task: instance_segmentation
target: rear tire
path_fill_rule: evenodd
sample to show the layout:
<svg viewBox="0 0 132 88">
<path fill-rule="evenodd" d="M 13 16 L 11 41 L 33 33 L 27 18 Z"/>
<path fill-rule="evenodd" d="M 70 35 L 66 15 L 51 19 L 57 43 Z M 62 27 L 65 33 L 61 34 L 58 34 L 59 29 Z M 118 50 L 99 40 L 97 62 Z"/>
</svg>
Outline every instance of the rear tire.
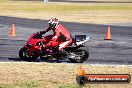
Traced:
<svg viewBox="0 0 132 88">
<path fill-rule="evenodd" d="M 76 57 L 74 58 L 67 58 L 73 63 L 82 63 L 86 60 L 87 60 L 89 56 L 89 52 L 81 49 L 78 49 L 78 50 L 71 52 L 74 53 Z M 79 52 L 83 53 L 85 55 L 80 54 L 82 55 L 78 57 L 80 57 L 80 59 L 77 59 L 77 58 L 79 54 L 78 55 Z"/>
<path fill-rule="evenodd" d="M 19 52 L 19 57 L 24 61 L 26 61 L 31 62 L 36 60 L 39 56 L 40 55 L 38 55 L 34 52 L 35 53 L 31 55 L 33 56 L 28 56 L 28 49 L 26 47 L 22 47 Z"/>
</svg>

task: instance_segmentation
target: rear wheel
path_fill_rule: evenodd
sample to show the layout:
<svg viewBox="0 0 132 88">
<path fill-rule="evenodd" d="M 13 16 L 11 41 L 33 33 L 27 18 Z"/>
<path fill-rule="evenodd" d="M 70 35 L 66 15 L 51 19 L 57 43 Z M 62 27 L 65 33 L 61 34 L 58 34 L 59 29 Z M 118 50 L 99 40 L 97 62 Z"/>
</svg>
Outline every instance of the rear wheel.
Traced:
<svg viewBox="0 0 132 88">
<path fill-rule="evenodd" d="M 68 59 L 73 63 L 83 63 L 86 59 L 87 61 L 87 59 L 89 56 L 89 52 L 81 49 L 78 49 L 78 50 L 71 52 L 69 58 Z"/>
<path fill-rule="evenodd" d="M 22 47 L 24 48 L 21 48 L 19 52 L 19 56 L 23 61 L 27 61 L 32 62 L 30 61 L 34 61 L 40 56 L 35 52 L 34 51 L 30 57 L 28 54 L 28 49 L 26 47 Z"/>
</svg>

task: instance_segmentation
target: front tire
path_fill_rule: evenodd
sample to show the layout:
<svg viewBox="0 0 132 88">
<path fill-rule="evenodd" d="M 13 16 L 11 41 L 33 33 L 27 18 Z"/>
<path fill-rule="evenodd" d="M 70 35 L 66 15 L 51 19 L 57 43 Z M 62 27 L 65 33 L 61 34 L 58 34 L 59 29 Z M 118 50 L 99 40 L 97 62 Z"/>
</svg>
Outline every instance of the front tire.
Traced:
<svg viewBox="0 0 132 88">
<path fill-rule="evenodd" d="M 72 54 L 70 55 L 73 55 L 73 58 L 67 58 L 73 63 L 83 63 L 86 59 L 87 61 L 87 59 L 89 56 L 89 52 L 81 49 L 79 49 L 70 53 Z"/>
<path fill-rule="evenodd" d="M 28 49 L 26 47 L 22 47 L 19 52 L 19 57 L 24 61 L 29 61 L 27 62 L 35 61 L 39 56 L 34 52 L 30 57 L 28 54 Z"/>
</svg>

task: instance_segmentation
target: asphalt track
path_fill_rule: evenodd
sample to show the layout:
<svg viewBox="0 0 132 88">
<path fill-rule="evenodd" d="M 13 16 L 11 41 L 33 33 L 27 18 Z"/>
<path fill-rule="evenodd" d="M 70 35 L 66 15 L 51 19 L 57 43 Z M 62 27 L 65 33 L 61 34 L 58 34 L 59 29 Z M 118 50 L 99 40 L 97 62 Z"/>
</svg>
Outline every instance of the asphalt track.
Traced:
<svg viewBox="0 0 132 88">
<path fill-rule="evenodd" d="M 73 34 L 71 35 L 80 34 L 86 34 L 91 36 L 92 37 L 92 41 L 85 44 L 86 46 L 87 47 L 83 49 L 90 51 L 90 55 L 87 61 L 83 62 L 85 63 L 102 64 L 123 64 L 128 65 L 132 64 L 132 58 L 131 60 L 132 54 L 132 27 L 126 26 L 114 26 L 110 25 L 111 29 L 112 39 L 113 40 L 109 41 L 104 40 L 105 34 L 107 27 L 107 25 L 102 25 L 88 24 L 80 23 L 64 22 L 60 22 Z M 20 18 L 9 17 L 1 16 L 0 19 L 0 61 L 3 62 L 8 62 L 21 61 L 21 60 L 18 55 L 19 49 L 24 46 L 24 45 L 31 34 L 38 31 L 43 30 L 48 26 L 46 25 L 48 25 L 46 20 L 36 20 Z M 17 36 L 15 37 L 9 37 L 8 35 L 11 29 L 12 21 L 15 25 L 16 34 Z M 68 61 L 62 61 L 62 63 L 68 63 Z"/>
</svg>

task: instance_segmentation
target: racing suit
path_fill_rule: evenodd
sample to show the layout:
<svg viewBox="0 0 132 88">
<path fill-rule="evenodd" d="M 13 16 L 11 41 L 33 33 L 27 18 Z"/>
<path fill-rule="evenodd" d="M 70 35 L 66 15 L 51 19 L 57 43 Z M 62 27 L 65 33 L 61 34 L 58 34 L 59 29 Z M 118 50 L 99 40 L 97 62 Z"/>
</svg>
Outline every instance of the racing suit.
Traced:
<svg viewBox="0 0 132 88">
<path fill-rule="evenodd" d="M 59 48 L 60 52 L 61 51 L 70 44 L 72 43 L 72 38 L 70 32 L 60 24 L 54 29 L 53 30 L 54 33 L 52 38 L 48 44 L 46 44 L 46 47 L 55 48 Z M 48 29 L 44 31 L 47 32 L 51 30 L 51 28 L 48 28 Z"/>
</svg>

